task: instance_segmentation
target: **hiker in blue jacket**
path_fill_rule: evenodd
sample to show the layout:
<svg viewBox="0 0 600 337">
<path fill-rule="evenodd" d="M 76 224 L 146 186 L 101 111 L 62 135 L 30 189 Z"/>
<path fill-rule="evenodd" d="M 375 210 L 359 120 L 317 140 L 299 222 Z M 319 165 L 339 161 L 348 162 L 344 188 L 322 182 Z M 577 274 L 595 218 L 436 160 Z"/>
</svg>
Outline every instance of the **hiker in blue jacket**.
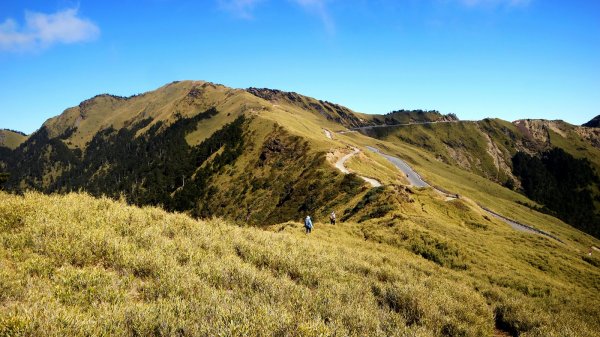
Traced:
<svg viewBox="0 0 600 337">
<path fill-rule="evenodd" d="M 312 232 L 311 231 L 313 227 L 313 225 L 310 216 L 307 215 L 305 219 L 305 223 L 306 233 L 307 235 Z"/>
</svg>

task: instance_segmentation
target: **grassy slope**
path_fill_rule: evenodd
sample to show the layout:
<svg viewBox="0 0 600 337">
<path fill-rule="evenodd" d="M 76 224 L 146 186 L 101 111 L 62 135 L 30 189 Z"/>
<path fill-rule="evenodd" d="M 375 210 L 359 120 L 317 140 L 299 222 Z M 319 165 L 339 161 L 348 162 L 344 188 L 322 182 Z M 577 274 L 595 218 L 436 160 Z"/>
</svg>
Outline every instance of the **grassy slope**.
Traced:
<svg viewBox="0 0 600 337">
<path fill-rule="evenodd" d="M 505 125 L 496 120 L 485 120 L 487 121 L 471 122 L 445 123 L 426 125 L 417 125 L 371 130 L 377 138 L 393 142 L 408 143 L 422 148 L 430 153 L 443 162 L 454 165 L 495 181 L 504 182 L 510 174 L 510 161 L 512 156 L 516 151 L 516 145 L 508 146 L 507 144 L 516 143 L 504 134 L 503 129 L 516 135 L 516 128 Z M 489 146 L 490 138 L 499 149 L 499 154 L 489 152 Z M 502 163 L 499 170 L 497 164 L 498 160 Z M 520 143 L 520 138 L 515 140 Z"/>
<path fill-rule="evenodd" d="M 144 132 L 154 124 L 160 121 L 165 121 L 169 124 L 176 119 L 176 114 L 180 114 L 184 117 L 191 117 L 213 106 L 230 116 L 227 120 L 219 119 L 203 126 L 199 133 L 192 134 L 188 140 L 191 144 L 196 144 L 218 129 L 224 124 L 236 118 L 240 113 L 257 104 L 252 101 L 253 96 L 238 90 L 201 81 L 183 81 L 171 83 L 152 91 L 136 96 L 125 98 L 106 95 L 100 95 L 82 102 L 79 106 L 67 109 L 60 115 L 47 121 L 43 124 L 49 131 L 50 138 L 57 137 L 63 134 L 75 126 L 75 132 L 64 140 L 71 147 L 83 148 L 93 137 L 98 131 L 110 127 L 118 129 L 151 117 L 154 121 L 140 132 Z"/>
<path fill-rule="evenodd" d="M 464 196 L 461 201 L 446 202 L 430 189 L 412 190 L 390 185 L 373 193 L 363 185 L 363 193 L 349 199 L 334 200 L 336 214 L 347 215 L 351 222 L 339 227 L 318 226 L 314 241 L 304 242 L 298 225 L 274 225 L 278 235 L 231 227 L 218 221 L 208 224 L 184 220 L 196 228 L 194 232 L 174 232 L 173 238 L 160 236 L 174 220 L 157 210 L 139 211 L 100 200 L 114 214 L 136 213 L 142 223 L 113 235 L 112 224 L 132 223 L 126 218 L 114 218 L 100 211 L 93 200 L 78 196 L 50 199 L 30 194 L 25 204 L 16 197 L 8 197 L 3 210 L 3 271 L 0 287 L 7 290 L 9 301 L 18 312 L 11 311 L 4 325 L 17 327 L 28 318 L 21 310 L 29 306 L 56 305 L 57 317 L 44 316 L 53 329 L 60 329 L 59 320 L 69 322 L 74 317 L 114 317 L 116 332 L 125 329 L 166 329 L 179 324 L 195 333 L 238 329 L 241 335 L 264 330 L 265 334 L 294 331 L 316 334 L 318 330 L 303 331 L 305 327 L 323 330 L 325 334 L 352 332 L 358 335 L 389 334 L 411 331 L 416 335 L 438 335 L 445 331 L 452 335 L 483 335 L 492 332 L 495 317 L 510 330 L 529 331 L 540 325 L 544 336 L 566 327 L 581 336 L 598 328 L 597 315 L 598 269 L 580 258 L 590 245 L 600 246 L 598 241 L 557 220 L 515 204 L 526 199 L 479 176 L 445 164 L 420 148 L 397 142 L 380 141 L 355 133 L 326 138 L 323 129 L 342 129 L 335 122 L 325 120 L 320 113 L 282 102 L 270 103 L 242 91 L 209 85 L 199 100 L 188 100 L 191 83 L 183 82 L 172 86 L 179 102 L 168 109 L 191 113 L 205 104 L 217 105 L 223 111 L 213 120 L 201 121 L 197 132 L 188 135 L 187 141 L 193 145 L 242 112 L 252 119 L 248 131 L 249 147 L 242 157 L 211 182 L 220 189 L 210 202 L 213 207 L 222 207 L 224 216 L 243 220 L 247 205 L 263 210 L 250 216 L 257 223 L 277 216 L 275 192 L 286 178 L 312 185 L 317 179 L 326 183 L 296 197 L 284 212 L 298 213 L 297 204 L 318 193 L 321 197 L 330 183 L 339 183 L 340 176 L 328 163 L 315 161 L 308 176 L 299 176 L 306 168 L 303 162 L 275 161 L 264 167 L 257 164 L 265 140 L 276 138 L 303 158 L 313 158 L 331 151 L 357 146 L 364 151 L 348 164 L 361 175 L 374 176 L 386 183 L 403 181 L 384 159 L 365 150 L 363 145 L 374 145 L 411 163 L 428 181 Z M 60 283 L 63 267 L 67 269 L 67 284 L 73 274 L 108 275 L 110 282 L 91 287 L 123 286 L 116 302 L 98 295 L 104 307 L 79 302 L 89 289 L 84 275 L 81 289 Z M 10 226 L 23 226 L 30 217 L 74 216 L 78 212 L 81 218 L 66 218 L 50 232 L 66 232 L 64 252 L 56 256 L 32 246 L 44 239 L 35 227 L 54 226 L 32 218 L 30 231 L 24 234 Z M 563 245 L 538 236 L 514 231 L 504 223 L 486 217 L 471 200 L 477 201 L 501 213 L 559 236 L 567 244 Z M 54 303 L 36 302 L 20 281 L 31 278 L 46 284 L 69 288 L 71 298 Z M 206 237 L 216 248 L 209 260 L 197 260 L 193 266 L 179 266 L 171 240 L 178 236 L 187 241 L 191 256 L 204 256 L 211 251 L 199 250 L 196 240 Z M 230 311 L 233 322 L 210 320 L 203 326 L 193 323 L 213 305 L 223 311 L 229 302 L 236 308 Z M 27 254 L 41 255 L 55 266 L 40 279 L 27 271 Z M 71 229 L 83 234 L 99 224 L 96 236 L 85 239 L 94 249 L 88 250 L 76 241 Z M 74 203 L 75 210 L 58 216 L 49 204 Z M 116 253 L 113 243 L 131 239 L 132 246 Z M 179 323 L 168 313 L 180 304 L 184 313 Z M 99 319 L 88 321 L 88 330 L 110 322 Z M 180 281 L 187 275 L 198 282 L 188 286 Z M 256 286 L 255 272 L 260 283 L 270 282 L 271 288 Z M 238 307 L 250 297 L 251 309 Z M 316 211 L 321 217 L 330 210 L 321 207 Z M 223 277 L 236 285 L 217 284 Z M 105 247 L 91 245 L 95 238 Z M 80 254 L 89 262 L 77 262 Z M 310 262 L 301 258 L 309 251 Z M 247 189 L 256 180 L 258 188 Z M 136 270 L 137 263 L 149 265 Z M 361 317 L 346 316 L 352 311 Z M 129 299 L 138 304 L 127 306 Z M 284 312 L 281 317 L 270 312 Z M 305 153 L 303 144 L 310 145 Z"/>
<path fill-rule="evenodd" d="M 385 183 L 405 183 L 404 177 L 380 156 L 365 149 L 364 145 L 373 145 L 393 155 L 397 155 L 406 160 L 430 183 L 456 193 L 516 220 L 554 234 L 567 242 L 567 249 L 573 252 L 586 252 L 592 244 L 596 245 L 598 241 L 555 218 L 532 210 L 516 203 L 516 201 L 531 204 L 535 204 L 522 195 L 498 185 L 478 175 L 441 162 L 432 155 L 418 147 L 401 142 L 376 140 L 357 133 L 343 134 L 334 134 L 334 140 L 326 138 L 322 128 L 336 130 L 336 124 L 324 121 L 318 114 L 312 113 L 291 104 L 279 104 L 261 111 L 260 119 L 283 125 L 289 132 L 310 142 L 312 152 L 331 152 L 336 150 L 358 147 L 364 151 L 347 162 L 347 166 L 358 174 L 376 178 Z M 489 129 L 504 128 L 516 133 L 514 125 L 497 120 L 479 122 Z M 480 135 L 480 126 L 473 126 L 474 123 L 460 123 L 462 129 L 469 130 Z M 501 132 L 489 132 L 492 139 L 498 143 L 505 142 L 505 134 Z M 436 129 L 442 129 L 446 132 L 457 132 L 447 127 L 454 124 L 432 125 Z M 254 128 L 259 134 L 268 128 L 263 125 Z M 430 193 L 430 199 L 440 199 L 434 193 Z M 479 148 L 476 141 L 472 141 L 474 147 Z M 479 209 L 473 203 L 470 208 Z M 506 225 L 501 223 L 509 231 L 513 231 Z M 504 151 L 511 153 L 505 147 Z M 326 214 L 326 209 L 320 211 Z M 339 208 L 336 213 L 341 214 Z"/>
<path fill-rule="evenodd" d="M 576 158 L 587 158 L 596 168 L 597 172 L 600 172 L 600 149 L 592 146 L 578 135 L 574 130 L 568 129 L 565 137 L 551 130 L 549 131 L 551 145 L 561 148 Z"/>
<path fill-rule="evenodd" d="M 218 190 L 210 202 L 213 208 L 223 210 L 220 214 L 244 223 L 249 211 L 249 222 L 258 225 L 271 224 L 274 220 L 286 216 L 286 220 L 303 217 L 302 202 L 312 196 L 318 199 L 312 212 L 313 216 L 324 218 L 333 209 L 341 211 L 352 198 L 351 194 L 362 193 L 360 186 L 346 195 L 336 188 L 344 184 L 344 177 L 331 165 L 325 161 L 326 153 L 339 149 L 349 148 L 349 144 L 337 138 L 331 139 L 327 138 L 323 130 L 339 127 L 337 123 L 325 119 L 318 113 L 284 102 L 270 103 L 245 92 L 241 97 L 247 102 L 256 102 L 257 106 L 249 109 L 247 115 L 251 118 L 246 137 L 248 143 L 244 153 L 236 163 L 213 180 L 212 185 Z M 270 153 L 274 157 L 261 161 L 261 156 L 270 140 L 277 140 L 281 152 Z M 291 202 L 284 205 L 277 205 L 286 187 L 295 184 Z M 359 184 L 366 188 L 366 184 L 359 180 Z M 298 195 L 303 188 L 304 194 Z"/>
<path fill-rule="evenodd" d="M 408 214 L 392 226 L 382 223 L 344 223 L 337 226 L 318 224 L 310 238 L 304 235 L 300 224 L 290 223 L 272 226 L 273 232 L 231 226 L 219 220 L 205 222 L 153 208 L 133 208 L 119 202 L 80 195 L 50 196 L 28 193 L 24 197 L 0 194 L 0 335 L 47 336 L 70 335 L 344 335 L 479 336 L 492 334 L 497 318 L 506 326 L 525 332 L 527 336 L 592 336 L 599 327 L 598 299 L 600 271 L 546 240 L 506 230 L 491 221 L 487 229 L 448 224 L 449 217 Z M 414 254 L 434 247 L 422 239 L 435 240 L 449 252 L 457 245 L 452 237 L 444 238 L 431 234 L 434 227 L 445 227 L 466 242 L 457 254 L 468 269 L 445 267 Z M 505 238 L 489 240 L 500 232 Z M 416 198 L 427 198 L 426 194 L 417 194 Z"/>
<path fill-rule="evenodd" d="M 0 146 L 6 147 L 11 149 L 15 149 L 16 148 L 27 139 L 27 136 L 25 136 L 19 133 L 14 132 L 10 130 L 0 129 Z"/>
<path fill-rule="evenodd" d="M 467 170 L 502 184 L 507 178 L 512 177 L 510 170 L 512 156 L 518 151 L 525 151 L 533 153 L 546 149 L 550 146 L 558 146 L 577 158 L 588 158 L 600 171 L 600 150 L 575 132 L 576 127 L 563 122 L 555 121 L 527 121 L 535 126 L 537 132 L 548 133 L 549 139 L 532 139 L 514 124 L 497 119 L 487 119 L 483 121 L 425 125 L 417 125 L 370 130 L 375 137 L 392 142 L 407 143 L 421 148 L 427 151 L 443 162 L 459 166 Z M 544 122 L 549 126 L 545 132 L 540 127 Z M 490 140 L 498 151 L 490 151 Z M 562 135 L 552 129 L 560 130 Z"/>
</svg>

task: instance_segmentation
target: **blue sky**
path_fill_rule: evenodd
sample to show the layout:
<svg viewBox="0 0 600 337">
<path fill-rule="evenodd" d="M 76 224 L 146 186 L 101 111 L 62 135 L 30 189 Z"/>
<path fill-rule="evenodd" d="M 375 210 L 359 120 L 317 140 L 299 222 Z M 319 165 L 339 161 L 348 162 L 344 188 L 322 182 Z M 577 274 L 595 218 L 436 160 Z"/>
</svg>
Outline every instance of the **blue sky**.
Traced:
<svg viewBox="0 0 600 337">
<path fill-rule="evenodd" d="M 47 119 L 96 94 L 108 93 L 126 96 L 154 89 L 171 81 L 187 79 L 205 80 L 239 88 L 254 86 L 287 90 L 338 103 L 360 112 L 383 113 L 398 109 L 436 109 L 444 113 L 455 113 L 462 119 L 497 117 L 508 120 L 524 118 L 562 119 L 579 125 L 600 113 L 600 2 L 583 0 L 251 0 L 155 0 L 87 1 L 49 0 L 43 1 L 5 0 L 0 3 L 0 127 L 33 132 Z"/>
</svg>

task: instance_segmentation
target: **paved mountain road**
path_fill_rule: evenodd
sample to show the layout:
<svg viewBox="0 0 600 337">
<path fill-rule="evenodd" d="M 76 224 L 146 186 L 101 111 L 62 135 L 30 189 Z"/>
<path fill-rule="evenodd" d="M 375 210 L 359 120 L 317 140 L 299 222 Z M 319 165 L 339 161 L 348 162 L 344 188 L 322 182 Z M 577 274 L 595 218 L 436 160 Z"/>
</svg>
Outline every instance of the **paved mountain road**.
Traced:
<svg viewBox="0 0 600 337">
<path fill-rule="evenodd" d="M 368 149 L 381 155 L 387 159 L 406 175 L 411 185 L 417 187 L 427 187 L 431 185 L 426 182 L 404 161 L 399 158 L 388 155 L 382 152 L 378 149 L 367 145 Z M 553 235 L 538 229 L 534 227 L 522 224 L 516 221 L 503 216 L 483 206 L 479 205 L 480 208 L 495 218 L 502 220 L 516 230 L 526 232 L 543 235 L 558 241 L 563 243 L 563 241 Z M 438 193 L 442 194 L 449 198 L 456 199 L 457 194 L 448 193 L 432 186 Z"/>
<path fill-rule="evenodd" d="M 430 185 L 425 182 L 407 163 L 400 159 L 383 153 L 376 148 L 369 146 L 366 147 L 371 151 L 377 153 L 384 157 L 404 173 L 412 186 L 419 187 L 426 187 Z"/>
</svg>

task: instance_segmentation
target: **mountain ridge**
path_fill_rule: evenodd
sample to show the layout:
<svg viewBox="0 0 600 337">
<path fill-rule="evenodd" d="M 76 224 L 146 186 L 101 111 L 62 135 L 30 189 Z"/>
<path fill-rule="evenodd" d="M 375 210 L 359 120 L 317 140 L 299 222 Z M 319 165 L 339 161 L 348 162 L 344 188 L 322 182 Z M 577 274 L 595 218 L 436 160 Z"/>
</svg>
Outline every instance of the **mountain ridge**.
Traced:
<svg viewBox="0 0 600 337">
<path fill-rule="evenodd" d="M 577 157 L 591 156 L 596 169 L 600 168 L 600 153 L 593 142 L 600 144 L 600 134 L 583 127 L 576 127 L 562 121 L 520 120 L 511 123 L 497 119 L 487 119 L 480 121 L 460 121 L 454 114 L 442 115 L 438 111 L 399 110 L 383 115 L 370 115 L 358 113 L 340 105 L 290 92 L 262 88 L 234 89 L 204 81 L 176 81 L 142 94 L 123 97 L 106 94 L 97 95 L 48 120 L 18 148 L 1 150 L 0 161 L 12 174 L 7 187 L 18 190 L 32 188 L 53 192 L 91 188 L 96 196 L 108 191 L 114 196 L 123 188 L 136 203 L 165 204 L 168 209 L 187 210 L 203 216 L 229 214 L 239 220 L 257 214 L 255 223 L 291 220 L 297 211 L 318 209 L 322 217 L 335 202 L 323 202 L 338 193 L 323 187 L 317 202 L 301 203 L 299 196 L 308 192 L 301 185 L 309 183 L 325 186 L 317 174 L 322 169 L 339 190 L 344 181 L 339 179 L 331 159 L 355 151 L 357 138 L 333 133 L 358 130 L 371 137 L 404 146 L 408 144 L 419 147 L 433 155 L 442 163 L 451 164 L 505 186 L 520 188 L 520 179 L 513 172 L 511 158 L 517 151 L 536 156 L 553 146 L 559 146 Z M 406 184 L 405 178 L 396 174 L 396 169 L 384 160 L 367 152 L 349 160 L 350 168 L 361 176 L 400 185 Z M 216 134 L 225 130 L 243 117 L 242 129 L 236 131 L 243 147 L 228 153 L 228 146 L 238 147 L 234 144 L 215 140 Z M 246 211 L 227 206 L 230 195 L 218 186 L 245 186 L 239 192 Z M 276 166 L 291 165 L 297 173 L 289 175 L 307 179 L 299 184 L 289 181 Z M 169 163 L 177 159 L 161 148 L 173 141 L 179 147 L 169 150 L 182 156 L 181 166 Z M 300 202 L 279 215 L 276 209 L 295 198 Z M 212 196 L 203 202 L 183 202 L 179 193 L 193 199 Z M 344 203 L 366 192 L 364 188 L 351 191 Z M 283 184 L 276 183 L 275 194 L 269 175 L 282 176 Z M 311 169 L 302 168 L 301 159 L 313 163 Z M 196 161 L 189 158 L 194 152 L 203 153 Z M 215 166 L 209 163 L 218 162 L 225 156 L 234 156 Z M 199 189 L 188 183 L 202 180 Z M 247 176 L 242 172 L 255 172 L 259 178 Z M 135 154 L 125 152 L 117 146 L 124 146 Z M 136 165 L 132 158 L 141 161 L 147 165 Z M 568 140 L 576 136 L 579 143 Z M 523 204 L 536 205 L 524 199 Z M 199 176 L 197 172 L 203 172 L 209 176 Z M 221 169 L 229 172 L 228 178 Z M 170 157 L 168 163 L 160 163 Z"/>
<path fill-rule="evenodd" d="M 0 170 L 10 173 L 0 193 L 0 240 L 8 254 L 0 254 L 0 321 L 0 332 L 24 331 L 24 335 L 47 331 L 75 335 L 100 328 L 118 335 L 164 333 L 212 334 L 216 331 L 234 331 L 246 335 L 286 334 L 304 336 L 336 334 L 363 335 L 477 336 L 495 334 L 535 337 L 560 335 L 567 329 L 577 336 L 592 336 L 600 325 L 597 320 L 600 264 L 596 256 L 587 255 L 600 241 L 544 210 L 545 205 L 503 186 L 485 173 L 442 159 L 438 149 L 481 160 L 493 172 L 495 166 L 489 150 L 500 158 L 519 141 L 533 150 L 548 142 L 582 154 L 596 151 L 581 138 L 567 126 L 528 121 L 517 125 L 500 120 L 460 121 L 427 110 L 370 117 L 328 102 L 267 89 L 255 89 L 265 99 L 245 90 L 192 81 L 172 83 L 145 94 L 125 99 L 102 94 L 51 120 L 14 149 L 0 146 Z M 232 314 L 227 321 L 197 319 L 208 310 Z M 415 185 L 389 158 L 395 158 L 426 184 Z M 583 175 L 572 180 L 585 185 L 591 174 L 585 162 L 575 161 Z M 314 232 L 308 236 L 302 228 L 305 216 L 313 218 Z M 537 157 L 523 157 L 520 169 L 539 164 Z M 561 179 L 562 185 L 542 191 L 570 191 L 569 179 Z M 359 177 L 375 178 L 383 186 L 374 187 Z M 332 210 L 339 216 L 336 225 L 327 224 Z M 573 161 L 558 150 L 559 160 Z M 341 157 L 346 159 L 341 169 L 335 165 Z M 355 125 L 370 126 L 354 132 Z"/>
</svg>

